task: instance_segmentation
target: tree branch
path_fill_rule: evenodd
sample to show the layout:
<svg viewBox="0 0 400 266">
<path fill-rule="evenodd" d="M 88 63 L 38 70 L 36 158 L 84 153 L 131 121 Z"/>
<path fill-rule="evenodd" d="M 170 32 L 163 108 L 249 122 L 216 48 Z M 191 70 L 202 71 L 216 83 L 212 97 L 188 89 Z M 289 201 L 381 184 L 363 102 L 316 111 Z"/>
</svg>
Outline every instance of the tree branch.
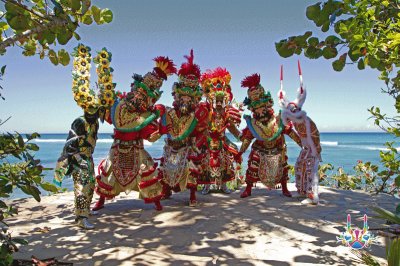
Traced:
<svg viewBox="0 0 400 266">
<path fill-rule="evenodd" d="M 53 17 L 47 24 L 41 25 L 40 25 L 29 30 L 27 30 L 21 33 L 16 34 L 8 38 L 7 38 L 2 42 L 0 42 L 0 51 L 4 50 L 8 47 L 15 44 L 17 42 L 22 39 L 28 38 L 34 34 L 40 33 L 48 29 L 55 27 L 60 27 L 64 26 L 69 22 L 65 19 L 61 19 L 57 17 Z"/>
<path fill-rule="evenodd" d="M 48 20 L 49 19 L 45 17 L 40 13 L 36 12 L 17 2 L 18 1 L 10 0 L 0 0 L 4 3 L 7 3 L 8 2 L 25 10 L 38 17 L 39 17 L 44 20 Z"/>
</svg>

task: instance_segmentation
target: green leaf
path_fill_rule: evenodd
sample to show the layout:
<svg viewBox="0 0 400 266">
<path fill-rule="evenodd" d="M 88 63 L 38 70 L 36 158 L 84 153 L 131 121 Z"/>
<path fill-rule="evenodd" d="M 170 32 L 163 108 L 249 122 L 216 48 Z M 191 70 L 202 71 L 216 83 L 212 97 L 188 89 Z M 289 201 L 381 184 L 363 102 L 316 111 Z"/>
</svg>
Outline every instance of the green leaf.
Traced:
<svg viewBox="0 0 400 266">
<path fill-rule="evenodd" d="M 112 22 L 113 18 L 113 14 L 111 10 L 107 8 L 101 10 L 101 20 L 105 22 L 105 23 L 109 23 Z"/>
<path fill-rule="evenodd" d="M 18 136 L 18 144 L 20 148 L 23 148 L 25 144 L 23 138 L 19 133 Z"/>
<path fill-rule="evenodd" d="M 70 62 L 70 57 L 67 51 L 63 49 L 62 49 L 58 51 L 58 54 L 59 62 L 64 66 L 68 65 Z"/>
<path fill-rule="evenodd" d="M 71 0 L 71 8 L 74 10 L 79 10 L 81 7 L 81 0 Z"/>
<path fill-rule="evenodd" d="M 74 33 L 64 28 L 57 34 L 57 39 L 60 44 L 63 45 L 67 44 L 70 39 L 72 38 L 73 34 Z"/>
<path fill-rule="evenodd" d="M 4 21 L 0 21 L 0 31 L 7 31 L 5 30 L 9 29 L 9 25 L 5 22 Z"/>
<path fill-rule="evenodd" d="M 91 10 L 93 17 L 94 21 L 98 24 L 102 24 L 101 19 L 101 12 L 100 8 L 96 7 L 98 6 L 93 6 L 92 5 Z"/>
<path fill-rule="evenodd" d="M 321 9 L 320 7 L 320 3 L 317 3 L 313 5 L 307 7 L 306 12 L 306 16 L 309 20 L 313 20 L 313 21 L 319 16 Z"/>
<path fill-rule="evenodd" d="M 30 190 L 31 194 L 34 198 L 35 200 L 39 202 L 41 201 L 40 194 L 41 194 L 38 188 L 34 186 L 30 186 Z"/>
<path fill-rule="evenodd" d="M 3 76 L 5 72 L 6 66 L 7 65 L 5 65 L 1 67 L 0 72 L 1 76 Z"/>
<path fill-rule="evenodd" d="M 359 70 L 361 70 L 365 69 L 365 66 L 364 61 L 361 57 L 361 59 L 359 59 L 357 66 Z"/>
<path fill-rule="evenodd" d="M 37 151 L 39 150 L 39 146 L 36 144 L 32 143 L 28 143 L 26 147 L 28 150 Z"/>
<path fill-rule="evenodd" d="M 337 49 L 332 47 L 325 47 L 322 52 L 323 55 L 325 59 L 330 59 L 336 57 L 338 53 Z"/>
<path fill-rule="evenodd" d="M 396 177 L 395 181 L 395 185 L 398 187 L 400 187 L 400 176 L 399 176 L 397 177 Z"/>
<path fill-rule="evenodd" d="M 56 52 L 53 50 L 49 50 L 48 55 L 48 56 L 50 60 L 54 65 L 58 65 L 58 60 Z"/>
<path fill-rule="evenodd" d="M 92 19 L 91 15 L 85 15 L 84 17 L 83 15 L 82 21 L 84 24 L 89 25 L 93 23 L 93 19 Z"/>
<path fill-rule="evenodd" d="M 9 21 L 8 19 L 9 26 L 13 29 L 17 31 L 20 31 L 29 29 L 29 21 L 30 21 L 28 17 L 24 15 L 20 14 L 13 16 Z"/>
<path fill-rule="evenodd" d="M 55 40 L 56 36 L 57 35 L 49 30 L 47 30 L 45 31 L 41 34 L 41 38 L 39 38 L 39 42 L 42 44 L 53 44 Z"/>
<path fill-rule="evenodd" d="M 316 46 L 319 44 L 319 39 L 315 37 L 312 37 L 308 39 L 308 44 L 315 47 Z"/>
<path fill-rule="evenodd" d="M 337 59 L 339 60 L 335 60 L 332 64 L 334 70 L 337 71 L 342 71 L 345 65 L 345 62 L 343 60 Z"/>
<path fill-rule="evenodd" d="M 27 245 L 29 242 L 27 240 L 20 238 L 12 238 L 12 242 L 23 245 Z"/>
<path fill-rule="evenodd" d="M 47 182 L 45 182 L 39 185 L 45 190 L 51 192 L 56 193 L 60 190 L 55 185 Z"/>
</svg>

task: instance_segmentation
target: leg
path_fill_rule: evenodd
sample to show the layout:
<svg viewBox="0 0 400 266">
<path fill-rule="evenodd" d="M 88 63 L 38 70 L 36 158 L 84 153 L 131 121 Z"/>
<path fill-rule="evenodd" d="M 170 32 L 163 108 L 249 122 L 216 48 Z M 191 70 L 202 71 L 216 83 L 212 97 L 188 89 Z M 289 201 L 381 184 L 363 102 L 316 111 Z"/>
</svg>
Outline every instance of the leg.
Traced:
<svg viewBox="0 0 400 266">
<path fill-rule="evenodd" d="M 196 207 L 197 205 L 196 194 L 196 190 L 197 188 L 192 186 L 188 189 L 190 189 L 190 199 L 189 206 L 192 207 Z"/>
<path fill-rule="evenodd" d="M 88 219 L 90 212 L 90 206 L 93 195 L 94 189 L 94 183 L 89 180 L 89 176 L 87 172 L 82 170 L 77 173 L 73 174 L 74 185 L 75 203 L 75 209 L 76 221 L 78 226 L 84 229 L 94 229 L 94 225 L 89 223 Z"/>
<path fill-rule="evenodd" d="M 283 175 L 281 180 L 282 188 L 282 194 L 287 197 L 292 197 L 292 195 L 290 191 L 288 190 L 287 186 L 287 182 L 289 178 L 288 175 L 288 168 L 286 167 L 284 167 L 283 171 Z"/>
</svg>

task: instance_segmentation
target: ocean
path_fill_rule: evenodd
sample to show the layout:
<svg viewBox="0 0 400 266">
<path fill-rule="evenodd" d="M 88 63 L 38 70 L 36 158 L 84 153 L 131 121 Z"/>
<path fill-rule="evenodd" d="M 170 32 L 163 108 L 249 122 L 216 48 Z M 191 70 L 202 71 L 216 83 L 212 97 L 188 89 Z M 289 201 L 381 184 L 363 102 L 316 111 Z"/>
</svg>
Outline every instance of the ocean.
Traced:
<svg viewBox="0 0 400 266">
<path fill-rule="evenodd" d="M 384 144 L 387 141 L 394 141 L 394 136 L 384 133 L 321 133 L 322 157 L 324 163 L 329 163 L 337 167 L 342 167 L 347 171 L 351 171 L 358 160 L 365 161 L 370 161 L 375 164 L 379 164 L 380 161 L 379 152 L 385 149 Z M 33 141 L 40 147 L 40 151 L 36 152 L 35 158 L 40 159 L 44 167 L 54 168 L 57 160 L 63 148 L 67 134 L 41 134 L 41 138 Z M 94 154 L 94 161 L 96 166 L 103 159 L 107 157 L 108 152 L 113 141 L 110 134 L 103 133 L 98 135 L 97 145 Z M 158 158 L 162 156 L 163 150 L 164 140 L 162 139 L 154 143 L 145 142 L 145 148 L 153 158 Z M 286 137 L 288 152 L 289 163 L 294 164 L 300 150 L 296 143 L 291 140 L 290 138 Z M 72 191 L 73 188 L 73 181 L 69 178 L 63 182 L 62 187 Z M 46 181 L 52 182 L 53 176 L 53 171 L 44 171 Z M 20 191 L 16 191 L 11 198 L 20 198 L 27 196 Z M 245 169 L 250 148 L 243 156 L 243 168 Z M 240 143 L 235 140 L 231 134 L 227 136 L 240 147 Z"/>
</svg>

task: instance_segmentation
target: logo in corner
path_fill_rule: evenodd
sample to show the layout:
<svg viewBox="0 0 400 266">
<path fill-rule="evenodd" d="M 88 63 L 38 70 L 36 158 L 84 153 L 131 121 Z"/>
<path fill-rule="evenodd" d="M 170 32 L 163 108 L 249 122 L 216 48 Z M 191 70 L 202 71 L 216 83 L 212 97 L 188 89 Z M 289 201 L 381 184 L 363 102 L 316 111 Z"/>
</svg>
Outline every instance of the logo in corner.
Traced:
<svg viewBox="0 0 400 266">
<path fill-rule="evenodd" d="M 351 248 L 352 249 L 359 250 L 364 248 L 368 248 L 374 241 L 376 238 L 375 236 L 371 234 L 368 230 L 367 216 L 368 215 L 364 214 L 364 222 L 363 229 L 359 229 L 357 228 L 353 229 L 351 226 L 351 217 L 349 213 L 347 216 L 347 220 L 346 231 L 341 233 L 340 237 L 336 237 L 338 241 L 339 242 L 340 242 L 344 245 Z"/>
</svg>

